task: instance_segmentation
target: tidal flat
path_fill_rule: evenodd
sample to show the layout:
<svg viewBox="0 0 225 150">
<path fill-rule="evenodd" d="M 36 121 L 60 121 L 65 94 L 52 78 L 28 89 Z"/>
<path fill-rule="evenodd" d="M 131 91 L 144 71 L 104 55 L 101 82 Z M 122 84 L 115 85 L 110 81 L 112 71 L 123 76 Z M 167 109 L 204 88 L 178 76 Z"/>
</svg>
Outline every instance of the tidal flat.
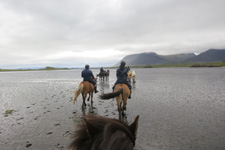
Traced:
<svg viewBox="0 0 225 150">
<path fill-rule="evenodd" d="M 225 67 L 217 68 L 131 68 L 136 71 L 136 83 L 131 83 L 133 89 L 132 98 L 128 100 L 126 115 L 123 120 L 129 123 L 133 121 L 136 115 L 140 115 L 138 132 L 136 142 L 135 150 L 166 150 L 170 149 L 177 150 L 201 149 L 208 150 L 221 150 L 225 149 L 225 136 L 224 132 L 225 128 L 225 86 L 224 82 L 225 76 Z M 50 150 L 66 150 L 68 145 L 72 141 L 71 137 L 77 125 L 82 121 L 80 117 L 87 114 L 91 114 L 105 116 L 112 118 L 118 118 L 118 114 L 116 101 L 113 99 L 103 101 L 98 98 L 99 94 L 113 91 L 112 87 L 116 80 L 116 69 L 110 69 L 109 81 L 97 81 L 99 93 L 94 94 L 94 103 L 87 102 L 87 109 L 81 110 L 82 100 L 81 94 L 78 98 L 78 100 L 74 105 L 71 101 L 73 98 L 73 93 L 76 89 L 82 80 L 81 75 L 81 69 L 74 69 L 71 70 L 33 71 L 7 72 L 0 72 L 0 82 L 1 86 L 0 91 L 0 108 L 1 112 L 0 117 L 1 122 L 0 127 L 0 150 L 22 150 L 26 149 L 37 150 L 43 149 Z M 99 73 L 99 69 L 92 69 L 95 76 Z"/>
</svg>

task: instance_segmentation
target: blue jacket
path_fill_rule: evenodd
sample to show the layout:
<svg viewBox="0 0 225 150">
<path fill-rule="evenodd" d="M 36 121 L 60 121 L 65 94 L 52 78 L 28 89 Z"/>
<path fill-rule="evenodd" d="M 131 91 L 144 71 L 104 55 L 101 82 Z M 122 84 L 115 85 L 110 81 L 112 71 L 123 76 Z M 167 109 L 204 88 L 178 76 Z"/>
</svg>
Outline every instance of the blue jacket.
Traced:
<svg viewBox="0 0 225 150">
<path fill-rule="evenodd" d="M 82 78 L 83 76 L 83 81 L 93 81 L 94 77 L 94 76 L 91 70 L 87 69 L 84 69 L 81 74 Z"/>
<path fill-rule="evenodd" d="M 116 73 L 117 79 L 117 80 L 114 85 L 113 87 L 113 91 L 115 86 L 115 85 L 119 83 L 122 83 L 127 84 L 127 85 L 131 91 L 132 87 L 128 82 L 127 79 L 127 74 L 128 70 L 123 66 L 124 67 L 120 66 L 120 68 L 118 68 Z"/>
<path fill-rule="evenodd" d="M 117 81 L 122 83 L 126 83 L 127 81 L 127 72 L 128 72 L 126 68 L 118 68 L 117 71 L 116 75 L 117 77 Z"/>
</svg>

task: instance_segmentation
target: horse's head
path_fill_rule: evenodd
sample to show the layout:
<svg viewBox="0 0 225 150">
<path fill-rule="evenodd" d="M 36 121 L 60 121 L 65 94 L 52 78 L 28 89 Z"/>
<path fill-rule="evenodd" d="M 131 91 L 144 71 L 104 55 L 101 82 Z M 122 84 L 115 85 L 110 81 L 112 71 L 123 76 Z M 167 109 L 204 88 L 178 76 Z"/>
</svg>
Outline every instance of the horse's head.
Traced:
<svg viewBox="0 0 225 150">
<path fill-rule="evenodd" d="M 97 116 L 86 116 L 85 115 L 83 124 L 79 126 L 79 130 L 76 131 L 74 136 L 75 140 L 71 143 L 70 147 L 74 150 L 77 149 L 88 150 L 92 149 L 105 150 L 132 150 L 135 145 L 136 136 L 137 132 L 139 116 L 136 116 L 135 120 L 134 121 L 130 126 L 126 123 L 120 120 Z"/>
</svg>

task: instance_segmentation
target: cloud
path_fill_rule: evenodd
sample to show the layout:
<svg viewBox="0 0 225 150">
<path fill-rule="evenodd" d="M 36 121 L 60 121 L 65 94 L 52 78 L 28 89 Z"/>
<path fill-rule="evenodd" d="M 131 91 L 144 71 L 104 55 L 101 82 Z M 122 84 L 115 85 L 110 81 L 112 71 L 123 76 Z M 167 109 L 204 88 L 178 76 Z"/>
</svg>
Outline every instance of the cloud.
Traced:
<svg viewBox="0 0 225 150">
<path fill-rule="evenodd" d="M 187 1 L 183 0 L 153 0 L 149 1 L 143 0 L 94 0 L 66 0 L 62 1 L 58 0 L 41 0 L 37 1 L 33 0 L 28 1 L 26 0 L 11 0 L 9 1 L 0 1 L 0 50 L 1 54 L 0 59 L 0 68 L 5 67 L 11 64 L 45 64 L 45 62 L 57 64 L 63 64 L 62 61 L 66 61 L 65 65 L 70 65 L 69 60 L 83 60 L 88 59 L 90 63 L 101 65 L 101 63 L 110 65 L 114 65 L 117 61 L 129 54 L 152 51 L 161 54 L 171 54 L 183 52 L 201 52 L 211 48 L 224 48 L 225 35 L 223 34 L 225 30 L 225 16 L 224 9 L 225 1 L 221 0 L 197 0 L 199 1 L 191 0 Z M 71 61 L 71 65 L 75 63 Z"/>
</svg>

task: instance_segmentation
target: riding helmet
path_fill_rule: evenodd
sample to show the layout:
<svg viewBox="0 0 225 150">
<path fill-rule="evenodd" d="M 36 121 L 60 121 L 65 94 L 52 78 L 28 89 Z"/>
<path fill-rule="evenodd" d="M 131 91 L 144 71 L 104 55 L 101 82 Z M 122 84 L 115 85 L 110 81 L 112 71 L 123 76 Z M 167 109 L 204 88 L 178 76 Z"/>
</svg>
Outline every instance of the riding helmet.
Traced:
<svg viewBox="0 0 225 150">
<path fill-rule="evenodd" d="M 84 66 L 86 67 L 84 68 L 89 69 L 89 65 L 88 64 Z"/>
<path fill-rule="evenodd" d="M 121 61 L 121 66 L 125 66 L 126 64 L 126 62 L 125 61 Z"/>
</svg>

